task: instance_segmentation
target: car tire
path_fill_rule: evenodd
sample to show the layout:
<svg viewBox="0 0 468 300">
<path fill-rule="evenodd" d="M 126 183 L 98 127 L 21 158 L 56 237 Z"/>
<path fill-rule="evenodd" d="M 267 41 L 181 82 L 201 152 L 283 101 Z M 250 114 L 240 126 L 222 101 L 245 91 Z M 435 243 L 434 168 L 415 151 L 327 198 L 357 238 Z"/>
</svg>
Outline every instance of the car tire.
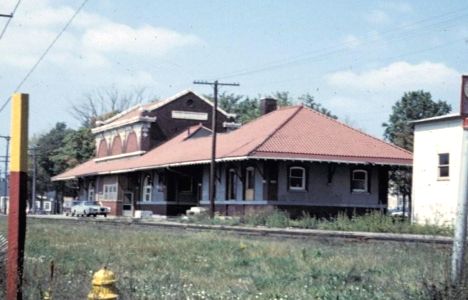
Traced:
<svg viewBox="0 0 468 300">
<path fill-rule="evenodd" d="M 74 217 L 76 213 L 74 210 L 71 214 L 72 217 Z"/>
<path fill-rule="evenodd" d="M 96 218 L 97 216 L 97 214 L 93 214 L 93 217 Z"/>
<path fill-rule="evenodd" d="M 104 218 L 107 218 L 107 214 L 103 214 Z"/>
</svg>

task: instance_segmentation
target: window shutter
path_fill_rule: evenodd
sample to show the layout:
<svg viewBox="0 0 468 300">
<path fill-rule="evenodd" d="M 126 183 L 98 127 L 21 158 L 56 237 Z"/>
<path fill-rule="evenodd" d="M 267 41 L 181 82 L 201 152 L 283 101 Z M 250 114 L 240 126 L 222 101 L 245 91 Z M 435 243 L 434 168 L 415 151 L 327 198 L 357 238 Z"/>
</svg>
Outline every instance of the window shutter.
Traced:
<svg viewBox="0 0 468 300">
<path fill-rule="evenodd" d="M 309 191 L 309 167 L 307 164 L 305 167 L 304 165 L 304 169 L 305 175 L 304 173 L 305 179 L 305 191 Z"/>
</svg>

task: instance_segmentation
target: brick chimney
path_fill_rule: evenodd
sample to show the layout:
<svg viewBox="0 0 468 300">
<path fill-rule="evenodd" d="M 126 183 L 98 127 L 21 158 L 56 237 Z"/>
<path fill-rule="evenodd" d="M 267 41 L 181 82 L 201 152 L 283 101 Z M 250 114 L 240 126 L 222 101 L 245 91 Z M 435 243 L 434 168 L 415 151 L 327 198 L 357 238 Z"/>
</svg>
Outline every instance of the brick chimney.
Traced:
<svg viewBox="0 0 468 300">
<path fill-rule="evenodd" d="M 277 100 L 272 98 L 264 98 L 260 100 L 260 114 L 263 115 L 264 115 L 273 111 L 277 110 Z"/>
</svg>

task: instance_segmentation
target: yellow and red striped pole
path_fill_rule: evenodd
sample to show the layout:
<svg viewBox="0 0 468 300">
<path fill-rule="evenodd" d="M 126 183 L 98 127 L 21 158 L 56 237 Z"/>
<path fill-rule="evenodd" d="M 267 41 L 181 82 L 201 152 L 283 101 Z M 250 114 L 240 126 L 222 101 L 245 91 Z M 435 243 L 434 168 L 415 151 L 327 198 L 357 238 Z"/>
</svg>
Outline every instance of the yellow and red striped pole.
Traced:
<svg viewBox="0 0 468 300">
<path fill-rule="evenodd" d="M 27 179 L 28 163 L 27 148 L 28 150 L 28 120 L 29 94 L 15 93 L 12 98 L 11 137 L 10 181 L 8 227 L 8 244 L 7 267 L 7 300 L 22 300 L 22 280 L 26 227 Z"/>
</svg>

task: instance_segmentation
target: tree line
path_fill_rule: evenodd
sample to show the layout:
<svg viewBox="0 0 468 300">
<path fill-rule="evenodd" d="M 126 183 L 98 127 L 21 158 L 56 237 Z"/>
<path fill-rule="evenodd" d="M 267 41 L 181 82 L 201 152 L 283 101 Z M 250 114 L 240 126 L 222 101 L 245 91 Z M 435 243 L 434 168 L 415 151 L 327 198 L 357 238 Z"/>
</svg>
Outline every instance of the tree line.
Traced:
<svg viewBox="0 0 468 300">
<path fill-rule="evenodd" d="M 68 128 L 66 124 L 62 122 L 57 123 L 50 131 L 36 136 L 31 139 L 30 144 L 36 146 L 37 175 L 36 188 L 38 195 L 43 195 L 52 190 L 60 190 L 73 194 L 76 189 L 70 182 L 64 183 L 52 183 L 50 178 L 90 159 L 95 155 L 94 137 L 90 130 L 95 126 L 97 120 L 104 120 L 146 99 L 155 99 L 144 95 L 144 90 L 137 90 L 131 93 L 120 93 L 116 88 L 106 90 L 101 90 L 84 96 L 83 100 L 71 107 L 71 113 L 81 124 L 78 129 Z M 421 90 L 407 92 L 394 104 L 387 121 L 382 124 L 384 128 L 384 139 L 409 151 L 413 151 L 413 126 L 411 121 L 429 117 L 444 115 L 451 111 L 451 106 L 445 101 L 440 100 L 434 101 L 430 93 Z M 226 111 L 237 115 L 237 121 L 243 124 L 257 118 L 260 114 L 259 105 L 261 96 L 253 97 L 231 93 L 221 93 L 219 97 L 219 106 Z M 338 117 L 321 104 L 311 95 L 307 93 L 295 98 L 291 96 L 289 92 L 282 91 L 272 93 L 267 96 L 277 99 L 279 106 L 303 105 L 337 120 Z M 411 170 L 395 169 L 391 171 L 391 187 L 393 191 L 402 195 L 411 202 Z"/>
</svg>

